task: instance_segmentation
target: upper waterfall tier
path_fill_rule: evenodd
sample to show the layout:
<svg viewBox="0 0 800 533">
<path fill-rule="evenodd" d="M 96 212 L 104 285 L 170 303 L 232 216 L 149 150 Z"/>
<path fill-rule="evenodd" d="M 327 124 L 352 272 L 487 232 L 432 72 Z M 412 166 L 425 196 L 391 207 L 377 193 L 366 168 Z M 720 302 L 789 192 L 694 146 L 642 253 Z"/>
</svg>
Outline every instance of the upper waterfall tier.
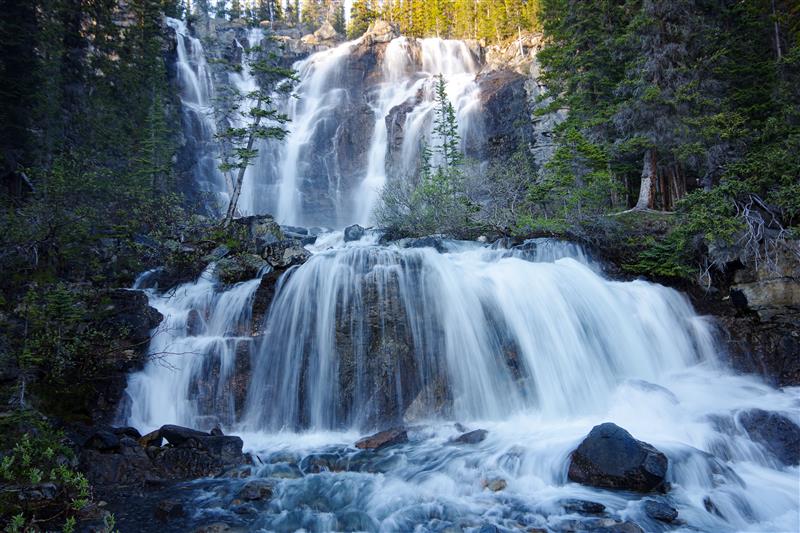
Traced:
<svg viewBox="0 0 800 533">
<path fill-rule="evenodd" d="M 396 38 L 388 42 L 376 42 L 367 36 L 315 54 L 293 65 L 300 77 L 293 96 L 282 100 L 282 109 L 291 119 L 288 137 L 282 141 L 263 142 L 259 159 L 247 172 L 239 207 L 243 213 L 275 213 L 280 223 L 340 227 L 353 223 L 369 224 L 380 189 L 389 179 L 413 179 L 418 164 L 422 142 L 431 143 L 435 76 L 442 75 L 448 85 L 448 96 L 455 108 L 464 152 L 479 160 L 485 155 L 478 73 L 480 69 L 479 51 L 470 48 L 464 41 Z M 238 75 L 231 79 L 246 91 L 247 76 Z"/>
</svg>

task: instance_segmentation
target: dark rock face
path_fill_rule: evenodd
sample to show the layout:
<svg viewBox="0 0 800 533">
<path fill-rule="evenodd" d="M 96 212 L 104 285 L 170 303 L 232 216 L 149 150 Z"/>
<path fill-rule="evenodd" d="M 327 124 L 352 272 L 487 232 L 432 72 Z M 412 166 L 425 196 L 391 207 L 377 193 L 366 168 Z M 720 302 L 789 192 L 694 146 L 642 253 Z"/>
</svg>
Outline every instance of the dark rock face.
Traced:
<svg viewBox="0 0 800 533">
<path fill-rule="evenodd" d="M 562 505 L 567 512 L 590 515 L 597 514 L 601 514 L 605 511 L 606 507 L 601 503 L 584 500 L 574 499 L 569 499 L 562 502 Z"/>
<path fill-rule="evenodd" d="M 531 123 L 527 100 L 527 94 L 525 86 L 526 77 L 516 72 L 509 70 L 496 70 L 479 76 L 478 83 L 481 91 L 480 96 L 486 145 L 484 156 L 497 157 L 507 156 L 514 152 L 518 147 L 523 146 L 531 137 Z"/>
<path fill-rule="evenodd" d="M 665 503 L 654 500 L 646 500 L 644 504 L 644 510 L 648 517 L 652 518 L 652 519 L 668 523 L 674 522 L 678 516 L 678 511 L 669 505 Z"/>
<path fill-rule="evenodd" d="M 594 427 L 587 437 L 572 454 L 568 474 L 569 480 L 583 484 L 603 488 L 647 492 L 658 490 L 665 490 L 665 479 L 668 463 L 667 457 L 648 443 L 636 440 L 628 432 L 612 423 L 606 423 Z"/>
<path fill-rule="evenodd" d="M 789 465 L 800 465 L 800 427 L 783 415 L 758 409 L 752 409 L 739 414 L 739 421 L 751 439 L 761 444 L 768 451 L 784 464 Z"/>
<path fill-rule="evenodd" d="M 164 426 L 157 431 L 141 438 L 139 442 L 124 434 L 128 428 L 116 428 L 95 433 L 87 442 L 80 455 L 81 470 L 85 472 L 90 481 L 98 486 L 131 485 L 169 480 L 180 480 L 219 475 L 226 470 L 242 464 L 247 460 L 242 453 L 243 442 L 237 436 L 217 436 L 191 429 L 177 426 Z M 163 436 L 170 443 L 163 447 L 159 445 Z M 114 443 L 113 435 L 119 439 Z"/>
<path fill-rule="evenodd" d="M 311 253 L 304 248 L 301 242 L 290 239 L 285 239 L 273 243 L 266 246 L 263 252 L 263 256 L 269 265 L 277 269 L 283 269 L 302 264 L 311 257 Z"/>
<path fill-rule="evenodd" d="M 240 490 L 237 495 L 240 499 L 247 501 L 255 501 L 266 500 L 272 497 L 273 489 L 272 484 L 265 480 L 253 480 L 246 483 Z"/>
<path fill-rule="evenodd" d="M 365 232 L 364 228 L 357 224 L 346 227 L 344 233 L 344 241 L 347 242 L 356 241 L 360 239 L 364 236 Z"/>
<path fill-rule="evenodd" d="M 488 436 L 488 430 L 479 429 L 473 431 L 467 432 L 454 439 L 452 443 L 459 444 L 476 444 L 482 442 Z"/>
<path fill-rule="evenodd" d="M 247 281 L 255 278 L 267 265 L 266 261 L 257 255 L 253 254 L 237 254 L 237 255 L 221 259 L 217 264 L 216 274 L 221 282 L 228 284 L 232 284 Z"/>
<path fill-rule="evenodd" d="M 408 442 L 408 438 L 407 431 L 402 428 L 393 428 L 364 438 L 356 442 L 355 446 L 360 449 L 366 449 L 375 450 L 394 445 Z"/>
</svg>

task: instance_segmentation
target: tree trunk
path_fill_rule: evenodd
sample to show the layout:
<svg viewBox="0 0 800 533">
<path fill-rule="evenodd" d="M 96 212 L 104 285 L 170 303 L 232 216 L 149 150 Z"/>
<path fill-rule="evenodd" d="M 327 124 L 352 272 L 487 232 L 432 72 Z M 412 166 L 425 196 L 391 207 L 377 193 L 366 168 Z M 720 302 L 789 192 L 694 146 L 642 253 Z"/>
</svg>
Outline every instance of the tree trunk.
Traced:
<svg viewBox="0 0 800 533">
<path fill-rule="evenodd" d="M 656 154 L 654 149 L 647 149 L 644 155 L 640 189 L 638 201 L 634 209 L 640 210 L 649 209 L 653 209 L 655 197 L 654 190 L 656 185 L 657 175 Z"/>
<path fill-rule="evenodd" d="M 226 216 L 223 223 L 223 227 L 228 227 L 233 219 L 236 213 L 238 201 L 241 192 L 244 176 L 250 159 L 244 161 L 238 172 L 236 180 L 233 185 L 233 189 Z M 246 148 L 248 152 L 252 150 L 259 124 L 261 119 L 261 115 L 257 114 L 250 131 Z M 259 100 L 256 105 L 256 109 L 260 109 L 263 101 Z"/>
</svg>

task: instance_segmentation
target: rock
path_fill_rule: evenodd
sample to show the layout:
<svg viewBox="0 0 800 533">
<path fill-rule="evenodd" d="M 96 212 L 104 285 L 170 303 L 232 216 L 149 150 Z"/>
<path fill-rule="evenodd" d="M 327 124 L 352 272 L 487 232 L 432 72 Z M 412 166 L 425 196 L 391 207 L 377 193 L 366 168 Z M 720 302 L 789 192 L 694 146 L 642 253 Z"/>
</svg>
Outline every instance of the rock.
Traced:
<svg viewBox="0 0 800 533">
<path fill-rule="evenodd" d="M 790 241 L 774 252 L 770 262 L 762 261 L 757 268 L 739 269 L 735 275 L 734 284 L 731 288 L 731 299 L 740 307 L 756 312 L 762 321 L 796 321 L 800 308 L 800 241 Z"/>
<path fill-rule="evenodd" d="M 678 512 L 676 509 L 665 503 L 650 499 L 649 499 L 644 502 L 644 510 L 646 515 L 652 519 L 668 523 L 674 522 L 678 516 Z"/>
<path fill-rule="evenodd" d="M 432 248 L 441 253 L 445 253 L 447 249 L 443 238 L 439 236 L 427 236 L 425 237 L 408 239 L 404 241 L 404 247 L 409 248 Z"/>
<path fill-rule="evenodd" d="M 724 515 L 720 511 L 719 509 L 709 496 L 705 496 L 703 500 L 703 504 L 706 511 L 712 514 L 724 519 Z"/>
<path fill-rule="evenodd" d="M 256 278 L 267 265 L 267 262 L 259 256 L 254 254 L 238 254 L 234 256 L 224 258 L 217 262 L 216 273 L 220 281 L 227 284 L 232 284 L 250 280 Z"/>
<path fill-rule="evenodd" d="M 571 520 L 559 522 L 557 531 L 590 533 L 644 533 L 643 529 L 633 522 L 623 521 L 611 518 L 589 518 L 591 519 Z"/>
<path fill-rule="evenodd" d="M 459 436 L 452 441 L 455 444 L 476 444 L 482 442 L 488 436 L 488 430 L 479 429 L 478 430 L 470 431 Z"/>
<path fill-rule="evenodd" d="M 281 226 L 281 230 L 285 233 L 293 233 L 299 235 L 309 235 L 309 231 L 307 228 L 296 226 Z"/>
<path fill-rule="evenodd" d="M 304 263 L 311 255 L 309 251 L 305 249 L 299 241 L 286 239 L 269 245 L 264 249 L 264 257 L 271 266 L 277 269 L 284 269 Z"/>
<path fill-rule="evenodd" d="M 739 414 L 738 421 L 753 441 L 757 442 L 784 464 L 793 466 L 800 464 L 800 428 L 790 419 L 778 413 L 765 411 L 760 409 L 752 409 Z"/>
<path fill-rule="evenodd" d="M 138 439 L 139 444 L 144 447 L 153 446 L 161 447 L 163 440 L 160 430 L 155 430 L 143 436 Z"/>
<path fill-rule="evenodd" d="M 253 246 L 253 253 L 261 254 L 265 243 L 283 240 L 284 238 L 281 228 L 270 215 L 254 215 L 234 219 L 234 223 L 246 228 L 247 237 L 249 241 Z"/>
<path fill-rule="evenodd" d="M 94 449 L 103 452 L 111 451 L 119 449 L 120 445 L 120 439 L 115 433 L 110 430 L 98 430 L 89 437 L 84 444 L 84 448 Z"/>
<path fill-rule="evenodd" d="M 432 418 L 449 418 L 452 414 L 452 395 L 447 386 L 444 378 L 435 379 L 419 392 L 416 397 L 403 413 L 403 422 L 409 424 Z"/>
<path fill-rule="evenodd" d="M 666 456 L 649 444 L 635 439 L 624 429 L 612 423 L 605 423 L 594 427 L 586 438 L 572 454 L 567 477 L 572 481 L 586 485 L 602 488 L 647 492 L 666 489 L 665 478 L 667 472 L 668 460 Z"/>
<path fill-rule="evenodd" d="M 199 311 L 196 309 L 191 309 L 188 314 L 186 324 L 187 336 L 197 336 L 201 334 L 205 329 L 205 322 Z"/>
<path fill-rule="evenodd" d="M 364 41 L 371 43 L 387 43 L 400 36 L 399 30 L 395 25 L 383 20 L 379 19 L 371 23 L 367 31 L 364 35 Z"/>
<path fill-rule="evenodd" d="M 146 343 L 150 340 L 150 332 L 162 322 L 163 318 L 160 312 L 150 306 L 146 294 L 139 290 L 118 289 L 110 291 L 104 294 L 108 302 L 103 311 L 104 317 L 102 326 L 106 331 L 125 331 L 131 342 L 135 344 Z"/>
<path fill-rule="evenodd" d="M 524 146 L 532 136 L 530 114 L 528 107 L 528 96 L 526 90 L 527 77 L 507 69 L 489 71 L 479 76 L 477 82 L 480 89 L 481 115 L 484 119 L 484 129 L 481 141 L 485 140 L 483 158 L 505 158 L 511 156 L 519 146 Z M 480 148 L 476 145 L 471 151 L 475 152 Z"/>
<path fill-rule="evenodd" d="M 354 224 L 345 228 L 344 233 L 344 241 L 347 242 L 356 241 L 362 238 L 365 233 L 365 229 L 358 224 Z"/>
<path fill-rule="evenodd" d="M 157 503 L 154 512 L 156 519 L 165 522 L 171 519 L 183 517 L 186 514 L 182 503 L 173 499 L 166 499 Z"/>
<path fill-rule="evenodd" d="M 392 428 L 364 438 L 356 442 L 355 446 L 360 449 L 370 449 L 375 450 L 394 445 L 408 442 L 408 438 L 407 431 L 403 428 Z"/>
<path fill-rule="evenodd" d="M 247 482 L 237 493 L 238 498 L 245 501 L 256 501 L 267 500 L 272 497 L 273 489 L 272 484 L 267 481 L 258 479 Z"/>
<path fill-rule="evenodd" d="M 593 514 L 601 514 L 605 511 L 606 507 L 601 503 L 577 499 L 563 500 L 562 505 L 567 512 L 592 515 Z"/>
<path fill-rule="evenodd" d="M 126 437 L 136 440 L 140 439 L 142 437 L 140 433 L 136 428 L 130 427 L 117 427 L 112 429 L 113 433 L 121 438 Z"/>
<path fill-rule="evenodd" d="M 168 443 L 174 446 L 178 446 L 186 444 L 191 439 L 195 440 L 210 436 L 209 433 L 175 425 L 164 425 L 158 430 L 161 436 L 168 441 Z"/>
<path fill-rule="evenodd" d="M 316 30 L 313 35 L 319 41 L 328 41 L 335 40 L 338 36 L 338 34 L 333 26 L 330 22 L 326 20 L 319 29 Z"/>
<path fill-rule="evenodd" d="M 483 483 L 484 488 L 487 488 L 493 492 L 503 491 L 507 486 L 507 482 L 501 478 L 494 478 L 496 479 L 484 480 Z"/>
<path fill-rule="evenodd" d="M 339 471 L 338 464 L 340 457 L 334 454 L 318 453 L 320 454 L 314 454 L 304 457 L 301 461 L 299 467 L 304 474 L 314 474 L 327 471 L 332 472 Z"/>
</svg>

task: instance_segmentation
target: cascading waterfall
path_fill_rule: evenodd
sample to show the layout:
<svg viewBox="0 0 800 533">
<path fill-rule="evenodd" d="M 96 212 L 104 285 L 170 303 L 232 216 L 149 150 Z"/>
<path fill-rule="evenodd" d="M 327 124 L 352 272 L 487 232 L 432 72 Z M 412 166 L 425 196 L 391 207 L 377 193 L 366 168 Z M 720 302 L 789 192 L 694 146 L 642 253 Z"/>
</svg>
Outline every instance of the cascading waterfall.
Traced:
<svg viewBox="0 0 800 533">
<path fill-rule="evenodd" d="M 166 17 L 166 23 L 175 31 L 177 56 L 176 67 L 180 94 L 182 118 L 182 129 L 186 140 L 183 159 L 189 165 L 188 172 L 197 189 L 193 192 L 204 196 L 206 208 L 211 212 L 217 212 L 226 207 L 229 197 L 224 177 L 219 170 L 215 144 L 216 125 L 212 103 L 214 95 L 213 79 L 207 63 L 204 50 L 200 40 L 191 35 L 184 21 Z"/>
<path fill-rule="evenodd" d="M 151 344 L 153 354 L 169 354 L 131 377 L 128 392 L 132 401 L 128 422 L 145 431 L 170 422 L 208 429 L 218 424 L 243 436 L 249 448 L 265 462 L 257 475 L 273 479 L 275 494 L 271 505 L 248 527 L 272 530 L 336 530 L 433 531 L 443 524 L 493 524 L 510 529 L 519 524 L 560 530 L 576 517 L 559 509 L 565 499 L 587 499 L 603 503 L 611 516 L 635 520 L 649 531 L 665 527 L 647 517 L 637 496 L 595 490 L 565 481 L 568 456 L 593 425 L 612 420 L 669 455 L 670 502 L 693 529 L 704 531 L 790 531 L 797 528 L 797 467 L 781 466 L 738 427 L 737 414 L 751 408 L 779 411 L 800 422 L 800 390 L 776 391 L 752 378 L 731 375 L 717 360 L 712 324 L 694 314 L 685 297 L 671 289 L 643 281 L 619 282 L 604 279 L 597 265 L 573 244 L 543 240 L 510 249 L 460 242 L 446 242 L 449 252 L 378 245 L 370 235 L 360 242 L 309 247 L 317 252 L 308 262 L 282 277 L 259 338 L 248 336 L 251 304 L 259 279 L 221 289 L 211 271 L 164 297 L 151 290 L 151 301 L 168 319 Z M 417 425 L 410 444 L 385 454 L 363 456 L 349 448 L 360 431 L 402 421 Z M 352 472 L 284 478 L 286 465 L 321 452 L 356 469 Z M 458 434 L 452 421 L 490 430 L 485 442 L 466 448 L 449 446 L 447 440 Z M 496 494 L 482 488 L 489 478 L 507 482 L 506 490 Z M 246 393 L 230 384 L 241 381 L 240 361 L 245 359 Z M 213 517 L 225 512 L 226 500 L 216 502 Z"/>
<path fill-rule="evenodd" d="M 164 294 L 148 288 L 149 301 L 167 318 L 150 343 L 151 361 L 129 379 L 126 422 L 144 431 L 169 423 L 208 429 L 218 425 L 243 436 L 247 448 L 260 459 L 252 477 L 269 478 L 273 495 L 268 505 L 244 515 L 233 496 L 244 480 L 213 480 L 234 488 L 199 492 L 192 519 L 226 520 L 258 531 L 467 531 L 537 529 L 552 531 L 583 530 L 582 516 L 564 509 L 564 500 L 590 500 L 607 506 L 603 519 L 633 520 L 649 531 L 798 531 L 798 466 L 786 466 L 745 431 L 739 417 L 750 408 L 776 411 L 800 423 L 800 388 L 777 390 L 750 376 L 736 376 L 719 360 L 713 325 L 695 313 L 685 297 L 671 289 L 644 281 L 610 281 L 577 244 L 537 239 L 516 247 L 433 240 L 404 244 L 444 248 L 379 245 L 377 233 L 346 244 L 340 231 L 319 236 L 306 263 L 281 275 L 265 318 L 254 323 L 252 309 L 262 283 L 261 278 L 225 287 L 215 277 L 213 264 L 199 279 Z M 336 153 L 352 135 L 349 111 L 360 106 L 351 71 L 362 44 L 356 40 L 298 62 L 300 98 L 285 103 L 293 119 L 290 136 L 283 144 L 269 144 L 246 176 L 243 210 L 278 212 L 280 222 L 341 224 L 367 220 L 378 186 L 413 173 L 421 139 L 430 139 L 433 75 L 445 75 L 466 146 L 480 126 L 474 58 L 464 42 L 397 38 L 386 44 L 380 56 L 380 79 L 368 85 L 367 110 L 356 123 L 366 129 L 363 164 L 345 172 Z M 613 421 L 668 454 L 670 490 L 665 497 L 593 489 L 567 481 L 569 454 L 595 424 Z M 368 430 L 402 424 L 409 426 L 411 442 L 376 452 L 354 450 L 353 441 Z M 643 511 L 647 498 L 665 499 L 679 511 L 682 522 L 668 526 Z M 488 429 L 487 439 L 466 447 L 451 444 L 464 429 Z M 334 211 L 308 199 L 322 189 Z M 243 90 L 254 85 L 245 71 L 232 81 Z M 486 488 L 500 478 L 504 488 L 497 492 Z M 251 47 L 261 36 L 255 29 L 248 38 Z"/>
<path fill-rule="evenodd" d="M 284 99 L 284 112 L 291 118 L 288 137 L 283 141 L 262 143 L 260 158 L 247 174 L 241 201 L 242 213 L 274 212 L 279 221 L 287 224 L 341 226 L 353 223 L 369 224 L 381 188 L 390 178 L 407 179 L 415 172 L 421 142 L 431 142 L 435 76 L 442 75 L 448 85 L 448 97 L 454 104 L 464 147 L 479 141 L 479 93 L 475 78 L 480 66 L 469 49 L 462 41 L 398 37 L 387 44 L 380 54 L 360 40 L 348 42 L 335 48 L 316 53 L 293 65 L 300 78 L 292 97 Z M 374 74 L 360 62 L 365 54 L 375 53 L 380 64 Z M 364 152 L 344 153 L 363 137 Z M 387 159 L 390 152 L 397 152 L 390 163 Z M 242 79 L 233 80 L 238 87 Z"/>
</svg>

